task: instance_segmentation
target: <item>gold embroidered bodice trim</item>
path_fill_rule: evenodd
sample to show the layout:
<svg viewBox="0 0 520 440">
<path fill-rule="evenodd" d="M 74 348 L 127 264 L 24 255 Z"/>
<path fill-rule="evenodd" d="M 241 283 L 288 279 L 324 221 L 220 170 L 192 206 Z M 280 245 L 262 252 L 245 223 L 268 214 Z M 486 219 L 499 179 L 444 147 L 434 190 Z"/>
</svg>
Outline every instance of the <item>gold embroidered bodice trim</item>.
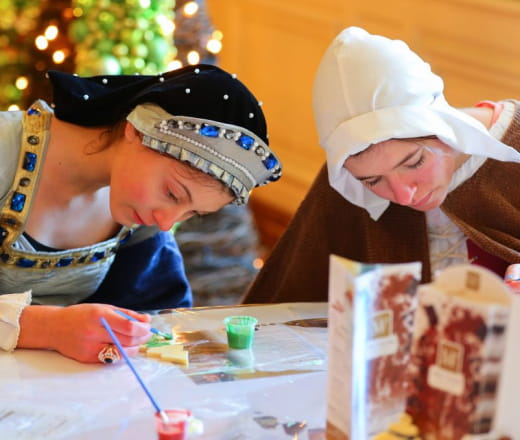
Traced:
<svg viewBox="0 0 520 440">
<path fill-rule="evenodd" d="M 68 250 L 52 252 L 31 252 L 18 249 L 13 245 L 22 233 L 29 214 L 33 195 L 37 185 L 40 171 L 48 144 L 50 124 L 53 112 L 44 101 L 38 100 L 24 113 L 20 154 L 16 172 L 10 192 L 4 205 L 0 211 L 0 264 L 14 265 L 21 268 L 42 269 L 97 263 L 113 256 L 119 246 L 128 240 L 134 229 L 123 226 L 120 231 L 114 238 L 91 246 Z"/>
</svg>

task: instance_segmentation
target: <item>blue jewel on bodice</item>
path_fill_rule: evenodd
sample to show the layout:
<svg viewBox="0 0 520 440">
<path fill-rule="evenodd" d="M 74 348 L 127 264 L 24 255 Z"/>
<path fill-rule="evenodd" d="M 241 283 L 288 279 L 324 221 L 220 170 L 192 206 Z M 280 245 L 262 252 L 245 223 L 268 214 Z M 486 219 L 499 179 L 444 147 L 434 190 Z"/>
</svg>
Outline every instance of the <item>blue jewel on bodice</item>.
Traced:
<svg viewBox="0 0 520 440">
<path fill-rule="evenodd" d="M 99 261 L 100 259 L 104 258 L 105 254 L 105 252 L 95 252 L 93 256 L 91 257 L 90 261 L 93 262 Z"/>
<path fill-rule="evenodd" d="M 26 199 L 26 195 L 18 192 L 15 192 L 12 197 L 11 204 L 11 209 L 17 212 L 21 212 L 23 210 L 25 203 Z"/>
<path fill-rule="evenodd" d="M 26 151 L 24 158 L 23 168 L 28 171 L 33 172 L 35 168 L 36 164 L 37 155 L 35 153 L 27 152 Z"/>
<path fill-rule="evenodd" d="M 71 257 L 65 257 L 67 258 L 62 258 L 56 263 L 56 267 L 64 267 L 68 266 L 72 263 L 74 259 Z"/>
<path fill-rule="evenodd" d="M 36 261 L 25 258 L 19 258 L 17 262 L 16 263 L 17 266 L 24 268 L 29 268 L 33 267 L 36 263 Z"/>
</svg>

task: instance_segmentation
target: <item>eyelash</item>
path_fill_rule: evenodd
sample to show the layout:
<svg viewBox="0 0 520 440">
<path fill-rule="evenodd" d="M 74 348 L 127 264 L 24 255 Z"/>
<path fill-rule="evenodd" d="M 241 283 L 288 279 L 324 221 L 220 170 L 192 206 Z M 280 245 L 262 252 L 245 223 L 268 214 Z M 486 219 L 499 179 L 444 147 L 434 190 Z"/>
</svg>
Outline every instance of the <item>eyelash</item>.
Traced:
<svg viewBox="0 0 520 440">
<path fill-rule="evenodd" d="M 169 190 L 167 190 L 167 194 L 169 198 L 173 200 L 174 202 L 178 202 L 178 198 Z"/>
<path fill-rule="evenodd" d="M 406 167 L 413 169 L 419 168 L 424 162 L 425 159 L 423 155 L 421 155 L 421 156 L 417 162 L 411 165 L 409 165 Z"/>
<path fill-rule="evenodd" d="M 420 155 L 422 156 L 413 164 L 409 165 L 407 165 L 407 168 L 412 169 L 416 169 L 418 168 L 424 163 L 425 159 L 424 155 Z M 368 187 L 372 187 L 379 183 L 380 179 L 377 179 L 373 181 L 363 181 L 364 184 Z"/>
<path fill-rule="evenodd" d="M 366 186 L 371 187 L 375 186 L 380 180 L 381 179 L 376 179 L 378 180 L 370 181 L 366 181 L 366 180 L 362 182 L 366 185 Z"/>
</svg>

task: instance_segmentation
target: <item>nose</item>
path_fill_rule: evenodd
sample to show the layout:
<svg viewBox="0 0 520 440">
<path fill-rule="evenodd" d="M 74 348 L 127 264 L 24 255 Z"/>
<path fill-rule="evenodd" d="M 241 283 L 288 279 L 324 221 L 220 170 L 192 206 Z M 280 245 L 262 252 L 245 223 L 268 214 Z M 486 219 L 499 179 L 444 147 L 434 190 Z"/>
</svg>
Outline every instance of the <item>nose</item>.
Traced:
<svg viewBox="0 0 520 440">
<path fill-rule="evenodd" d="M 393 195 L 394 201 L 399 204 L 406 206 L 411 204 L 413 200 L 415 194 L 417 190 L 417 185 L 411 181 L 406 179 L 401 176 L 394 176 L 388 177 L 388 182 Z"/>
<path fill-rule="evenodd" d="M 152 211 L 152 215 L 155 222 L 159 229 L 163 231 L 167 231 L 171 229 L 176 222 L 181 218 L 181 214 L 178 209 L 157 209 Z"/>
</svg>

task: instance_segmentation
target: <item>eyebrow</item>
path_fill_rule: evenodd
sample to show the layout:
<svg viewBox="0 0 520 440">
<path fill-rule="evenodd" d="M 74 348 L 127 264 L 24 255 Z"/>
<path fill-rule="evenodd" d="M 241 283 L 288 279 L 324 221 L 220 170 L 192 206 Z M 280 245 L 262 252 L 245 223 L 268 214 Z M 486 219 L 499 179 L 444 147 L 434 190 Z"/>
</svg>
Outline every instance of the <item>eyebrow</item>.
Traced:
<svg viewBox="0 0 520 440">
<path fill-rule="evenodd" d="M 408 154 L 399 162 L 391 169 L 393 169 L 397 168 L 405 163 L 409 160 L 421 149 L 422 149 L 422 146 L 419 146 L 416 150 Z M 357 179 L 361 181 L 376 178 L 381 176 L 353 176 Z"/>
</svg>

